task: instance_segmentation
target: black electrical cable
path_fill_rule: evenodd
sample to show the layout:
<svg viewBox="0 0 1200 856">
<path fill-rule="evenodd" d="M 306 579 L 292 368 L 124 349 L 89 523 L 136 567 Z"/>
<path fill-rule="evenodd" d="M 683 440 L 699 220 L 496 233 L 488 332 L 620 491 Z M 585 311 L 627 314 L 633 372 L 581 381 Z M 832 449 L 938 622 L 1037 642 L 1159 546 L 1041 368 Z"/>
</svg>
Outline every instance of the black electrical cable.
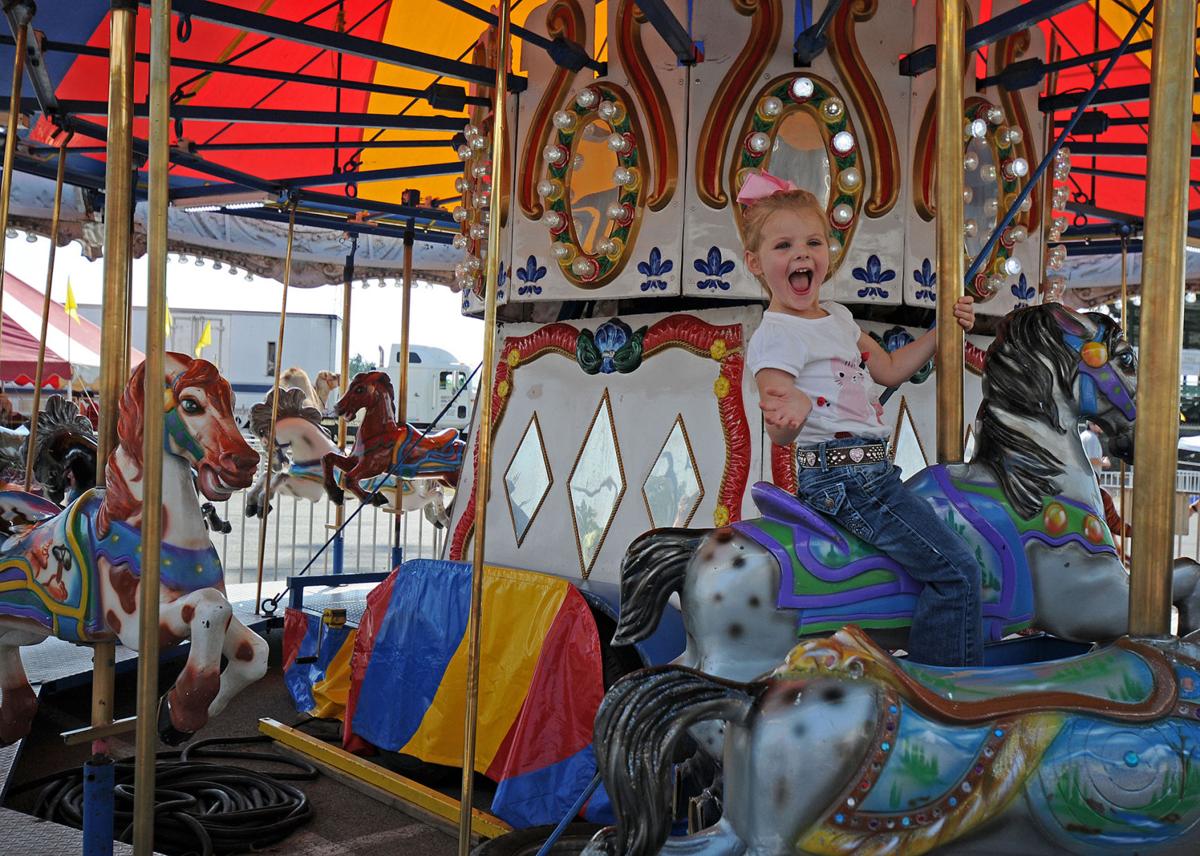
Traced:
<svg viewBox="0 0 1200 856">
<path fill-rule="evenodd" d="M 209 748 L 213 746 L 267 743 L 272 739 L 263 735 L 238 738 L 215 738 L 196 742 L 180 751 L 166 751 L 156 754 L 154 850 L 173 856 L 216 856 L 262 848 L 279 842 L 313 817 L 313 810 L 302 790 L 284 782 L 316 779 L 318 770 L 304 761 L 266 752 Z M 83 786 L 81 769 L 69 769 L 23 784 L 17 791 L 40 789 L 33 813 L 39 817 L 81 829 L 83 822 Z M 129 758 L 115 762 L 114 829 L 116 840 L 132 840 L 134 762 Z M 202 762 L 198 758 L 217 758 L 276 763 L 296 768 L 293 772 L 264 773 L 242 767 Z"/>
</svg>

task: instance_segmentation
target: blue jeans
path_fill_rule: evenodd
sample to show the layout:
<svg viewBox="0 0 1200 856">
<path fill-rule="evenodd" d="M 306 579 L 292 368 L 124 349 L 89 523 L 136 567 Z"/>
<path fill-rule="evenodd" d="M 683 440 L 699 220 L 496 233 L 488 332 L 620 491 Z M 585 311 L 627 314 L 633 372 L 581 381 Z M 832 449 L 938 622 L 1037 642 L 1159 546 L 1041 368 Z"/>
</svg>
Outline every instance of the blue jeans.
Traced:
<svg viewBox="0 0 1200 856">
<path fill-rule="evenodd" d="M 946 526 L 927 502 L 906 489 L 900 480 L 898 469 L 889 461 L 871 464 L 828 467 L 825 461 L 825 448 L 878 443 L 878 439 L 851 437 L 804 448 L 818 453 L 821 467 L 798 468 L 798 495 L 815 509 L 828 516 L 903 566 L 912 578 L 924 584 L 913 613 L 907 652 L 913 661 L 940 666 L 972 666 L 982 664 L 981 569 L 962 541 Z"/>
</svg>

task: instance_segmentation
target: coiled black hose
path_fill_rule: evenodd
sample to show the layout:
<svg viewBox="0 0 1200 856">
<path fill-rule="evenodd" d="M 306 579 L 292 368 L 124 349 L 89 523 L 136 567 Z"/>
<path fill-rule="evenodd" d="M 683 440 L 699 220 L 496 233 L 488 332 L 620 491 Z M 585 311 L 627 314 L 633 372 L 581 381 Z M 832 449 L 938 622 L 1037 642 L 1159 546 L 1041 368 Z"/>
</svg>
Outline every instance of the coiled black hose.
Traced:
<svg viewBox="0 0 1200 856">
<path fill-rule="evenodd" d="M 208 747 L 271 742 L 267 736 L 216 738 L 196 742 L 179 751 L 166 751 L 156 754 L 154 850 L 173 856 L 216 856 L 259 849 L 279 842 L 313 817 L 313 811 L 303 791 L 285 781 L 312 780 L 319 776 L 316 768 L 304 761 L 271 753 Z M 40 790 L 33 813 L 38 817 L 82 829 L 83 820 L 83 769 L 69 769 L 23 784 L 18 791 Z M 132 836 L 134 763 L 132 757 L 115 762 L 114 827 L 116 840 L 129 842 Z M 262 761 L 294 767 L 296 772 L 278 772 L 272 775 L 240 767 L 202 762 L 199 757 Z"/>
</svg>

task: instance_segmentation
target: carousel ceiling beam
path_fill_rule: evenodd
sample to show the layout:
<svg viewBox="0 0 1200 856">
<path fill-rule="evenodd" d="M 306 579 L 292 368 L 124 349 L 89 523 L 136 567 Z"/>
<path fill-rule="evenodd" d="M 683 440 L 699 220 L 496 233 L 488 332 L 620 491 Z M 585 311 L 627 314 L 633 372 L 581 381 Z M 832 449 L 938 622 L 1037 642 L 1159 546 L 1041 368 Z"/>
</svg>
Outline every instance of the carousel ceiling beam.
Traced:
<svg viewBox="0 0 1200 856">
<path fill-rule="evenodd" d="M 1109 240 L 1082 242 L 1073 242 L 1066 244 L 1068 256 L 1087 256 L 1120 255 L 1122 250 L 1122 241 L 1115 240 Z M 1125 247 L 1129 253 L 1142 252 L 1142 241 L 1140 237 L 1125 241 Z"/>
<path fill-rule="evenodd" d="M 1063 232 L 1062 237 L 1064 242 L 1081 239 L 1100 237 L 1112 238 L 1121 236 L 1130 237 L 1140 234 L 1143 228 L 1143 220 L 1137 219 L 1127 223 L 1113 223 L 1091 224 L 1080 226 L 1072 226 Z"/>
<path fill-rule="evenodd" d="M 57 173 L 57 160 L 50 161 L 19 155 L 15 155 L 14 168 L 20 172 L 45 178 L 52 181 L 56 179 Z M 68 166 L 64 173 L 64 182 L 69 185 L 92 190 L 103 192 L 105 187 L 105 177 L 103 172 L 93 173 L 72 169 Z"/>
<path fill-rule="evenodd" d="M 1093 100 L 1091 105 L 1120 104 L 1144 101 L 1148 101 L 1150 88 L 1148 84 L 1113 87 L 1099 91 Z M 1039 97 L 1039 110 L 1044 113 L 1072 109 L 1077 106 L 1082 97 L 1082 93 L 1074 92 L 1066 92 Z M 1200 79 L 1194 79 L 1192 87 L 1193 94 L 1200 94 Z"/>
<path fill-rule="evenodd" d="M 204 0 L 173 0 L 174 13 L 248 32 L 252 32 L 347 55 L 431 73 L 459 80 L 495 86 L 495 70 L 490 68 L 346 34 L 337 33 L 329 30 Z M 527 86 L 527 78 L 510 73 L 507 78 L 509 91 L 523 91 Z M 148 6 L 151 0 L 138 0 L 144 6 Z"/>
<path fill-rule="evenodd" d="M 698 59 L 696 47 L 687 29 L 680 23 L 664 0 L 634 0 L 648 22 L 652 25 L 675 55 L 679 65 L 694 65 Z"/>
<path fill-rule="evenodd" d="M 1078 166 L 1072 165 L 1070 173 L 1075 174 L 1118 179 L 1124 179 L 1144 183 L 1146 179 L 1145 173 L 1135 173 L 1117 170 Z M 1194 187 L 1200 185 L 1200 180 L 1192 179 L 1188 182 Z"/>
<path fill-rule="evenodd" d="M 172 57 L 172 67 L 185 68 L 213 73 L 278 80 L 293 83 L 423 99 L 431 102 L 436 98 L 446 97 L 447 93 L 430 89 L 425 90 L 360 81 L 303 74 L 254 66 L 240 66 L 227 63 Z M 110 50 L 102 47 L 45 39 L 40 41 L 40 50 L 48 52 L 56 51 L 99 58 L 108 59 Z M 490 99 L 480 96 L 469 96 L 462 87 L 443 87 L 458 90 L 458 98 L 462 103 L 477 106 L 489 106 Z M 139 52 L 134 54 L 136 62 L 149 63 L 149 53 Z M 16 43 L 13 37 L 0 35 L 0 45 L 12 46 Z"/>
<path fill-rule="evenodd" d="M 556 64 L 573 72 L 577 72 L 586 67 L 604 77 L 607 73 L 607 63 L 593 60 L 579 43 L 568 41 L 562 36 L 552 40 L 540 34 L 521 26 L 510 25 L 512 35 L 545 51 Z M 484 9 L 475 6 L 465 0 L 438 0 L 443 4 L 462 12 L 491 26 L 498 25 L 498 16 Z"/>
<path fill-rule="evenodd" d="M 1072 141 L 1070 148 L 1072 155 L 1092 157 L 1133 157 L 1146 158 L 1146 143 L 1129 143 Z M 1191 158 L 1200 158 L 1200 145 L 1193 144 L 1191 150 Z"/>
<path fill-rule="evenodd" d="M 339 184 L 354 184 L 410 178 L 461 174 L 463 169 L 462 161 L 457 160 L 453 162 L 358 171 L 346 171 L 323 175 L 275 179 L 281 184 L 289 188 L 315 187 Z"/>
<path fill-rule="evenodd" d="M 332 231 L 359 234 L 377 235 L 385 237 L 403 239 L 406 231 L 405 226 L 395 226 L 388 224 L 380 224 L 370 221 L 361 222 L 340 218 L 330 217 L 298 211 L 295 222 L 299 225 L 328 229 Z M 275 209 L 265 208 L 261 209 L 226 210 L 220 209 L 221 213 L 231 216 L 270 222 L 287 223 L 289 219 L 287 214 Z M 442 233 L 416 229 L 413 234 L 417 240 L 440 244 L 450 244 L 453 236 L 449 233 Z"/>
<path fill-rule="evenodd" d="M 1020 31 L 1061 12 L 1082 4 L 1087 0 L 1031 0 L 1006 12 L 1000 13 L 966 31 L 966 51 L 970 53 Z M 936 68 L 936 56 L 935 45 L 929 44 L 915 50 L 900 60 L 899 73 L 906 76 L 918 76 Z"/>
<path fill-rule="evenodd" d="M 1070 201 L 1067 205 L 1067 210 L 1075 213 L 1097 218 L 1120 224 L 1132 224 L 1142 222 L 1140 217 L 1126 213 L 1103 208 L 1087 203 Z"/>
<path fill-rule="evenodd" d="M 170 117 L 174 120 L 236 122 L 242 124 L 270 124 L 356 128 L 381 128 L 399 130 L 442 131 L 460 131 L 465 121 L 465 117 L 443 116 L 404 116 L 388 113 L 354 113 L 331 111 L 318 111 L 173 104 L 170 109 Z M 58 115 L 102 116 L 107 114 L 108 104 L 103 101 L 61 100 L 58 105 Z M 148 105 L 143 102 L 134 104 L 134 116 L 139 118 L 148 116 Z"/>
<path fill-rule="evenodd" d="M 275 151 L 336 149 L 379 149 L 440 148 L 455 149 L 454 137 L 426 140 L 393 140 L 355 141 L 349 140 L 210 143 L 193 143 L 188 147 L 188 151 L 220 152 L 229 151 Z M 71 154 L 105 154 L 106 146 L 91 146 L 71 146 Z M 24 144 L 48 150 L 57 150 L 57 146 L 20 141 Z"/>
<path fill-rule="evenodd" d="M 39 32 L 30 27 L 26 43 L 25 74 L 32 83 L 39 111 L 51 115 L 57 112 L 57 106 L 54 82 L 50 79 L 46 66 Z M 14 36 L 21 25 L 18 8 L 29 4 L 4 2 L 4 12 Z M 29 18 L 33 18 L 34 10 L 26 13 Z M 8 41 L 15 46 L 15 38 L 10 37 Z"/>
<path fill-rule="evenodd" d="M 428 220 L 446 224 L 457 231 L 458 227 L 449 212 L 439 208 L 417 207 L 371 200 L 367 200 L 316 192 L 302 189 L 297 194 L 299 201 L 328 206 L 335 209 L 356 212 L 365 211 L 386 216 L 391 215 L 422 220 Z"/>
</svg>

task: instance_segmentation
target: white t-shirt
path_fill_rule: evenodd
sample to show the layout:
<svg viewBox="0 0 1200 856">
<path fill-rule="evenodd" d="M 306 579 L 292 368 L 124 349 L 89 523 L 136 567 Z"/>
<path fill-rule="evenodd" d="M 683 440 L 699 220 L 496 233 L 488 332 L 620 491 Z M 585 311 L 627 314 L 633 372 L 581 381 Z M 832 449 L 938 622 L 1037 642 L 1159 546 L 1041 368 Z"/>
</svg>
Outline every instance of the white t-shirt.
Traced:
<svg viewBox="0 0 1200 856">
<path fill-rule="evenodd" d="M 812 319 L 771 311 L 765 312 L 760 325 L 750 339 L 746 354 L 746 364 L 752 376 L 767 368 L 782 370 L 794 376 L 796 386 L 812 400 L 813 408 L 796 441 L 800 447 L 833 439 L 838 432 L 883 439 L 891 434 L 882 421 L 883 410 L 857 344 L 862 332 L 847 309 L 835 302 L 824 302 L 819 305 L 829 314 L 825 317 Z"/>
</svg>

